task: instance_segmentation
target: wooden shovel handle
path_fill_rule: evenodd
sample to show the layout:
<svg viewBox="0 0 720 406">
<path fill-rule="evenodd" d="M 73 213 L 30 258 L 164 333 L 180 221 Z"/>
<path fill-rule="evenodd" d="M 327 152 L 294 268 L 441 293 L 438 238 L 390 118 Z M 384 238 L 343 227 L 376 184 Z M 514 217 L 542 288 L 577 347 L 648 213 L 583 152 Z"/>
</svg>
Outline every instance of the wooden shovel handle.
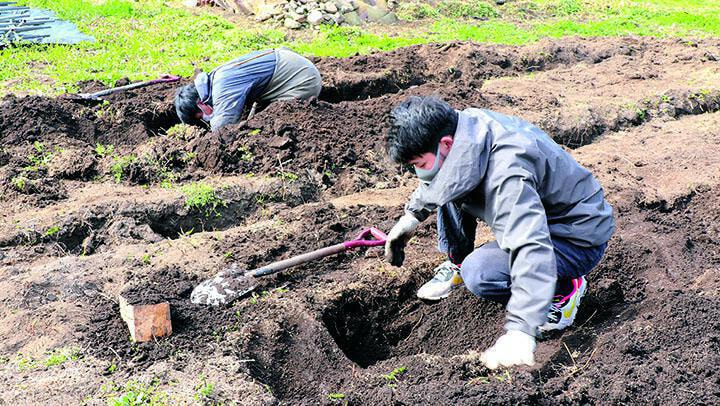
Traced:
<svg viewBox="0 0 720 406">
<path fill-rule="evenodd" d="M 344 243 L 340 243 L 335 245 L 323 248 L 307 253 L 299 255 L 283 260 L 275 262 L 254 270 L 247 271 L 244 276 L 252 276 L 257 277 L 272 274 L 294 266 L 343 252 L 347 249 Z"/>
</svg>

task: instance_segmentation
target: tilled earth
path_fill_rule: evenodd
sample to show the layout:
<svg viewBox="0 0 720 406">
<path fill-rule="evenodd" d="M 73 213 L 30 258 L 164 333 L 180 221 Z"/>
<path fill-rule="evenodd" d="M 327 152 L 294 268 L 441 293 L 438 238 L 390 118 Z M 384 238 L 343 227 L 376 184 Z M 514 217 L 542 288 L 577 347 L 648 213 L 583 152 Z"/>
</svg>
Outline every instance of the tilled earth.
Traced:
<svg viewBox="0 0 720 406">
<path fill-rule="evenodd" d="M 366 56 L 316 61 L 326 83 L 320 98 L 309 102 L 279 102 L 263 107 L 247 124 L 231 127 L 218 134 L 175 126 L 171 86 L 111 97 L 108 104 L 91 104 L 71 98 L 7 97 L 0 102 L 0 339 L 2 404 L 100 404 L 127 381 L 155 382 L 174 404 L 225 402 L 243 404 L 483 404 L 487 403 L 592 404 L 718 404 L 720 400 L 720 156 L 720 42 L 641 38 L 551 40 L 523 47 L 481 45 L 467 42 L 417 46 Z M 378 248 L 338 255 L 263 280 L 256 296 L 217 310 L 190 304 L 191 287 L 235 261 L 248 269 L 347 239 L 368 225 L 389 230 L 414 186 L 413 176 L 385 159 L 382 143 L 389 109 L 409 95 L 438 94 L 458 108 L 481 107 L 516 115 L 537 123 L 598 177 L 615 209 L 618 227 L 603 261 L 589 276 L 590 289 L 573 328 L 539 342 L 535 367 L 493 373 L 482 366 L 477 356 L 503 332 L 504 308 L 460 290 L 435 305 L 417 300 L 413 293 L 443 258 L 434 249 L 434 222 L 428 219 L 410 247 L 404 268 L 386 265 Z M 171 303 L 174 335 L 151 343 L 133 344 L 118 312 L 117 295 L 131 284 Z M 180 187 L 195 180 L 214 185 L 225 204 L 210 212 L 187 208 Z M 23 366 L 20 359 L 43 359 L 43 353 L 58 348 L 79 348 L 81 357 L 57 366 Z M 202 382 L 214 383 L 212 395 L 197 395 Z M 482 224 L 478 245 L 493 238 Z"/>
</svg>

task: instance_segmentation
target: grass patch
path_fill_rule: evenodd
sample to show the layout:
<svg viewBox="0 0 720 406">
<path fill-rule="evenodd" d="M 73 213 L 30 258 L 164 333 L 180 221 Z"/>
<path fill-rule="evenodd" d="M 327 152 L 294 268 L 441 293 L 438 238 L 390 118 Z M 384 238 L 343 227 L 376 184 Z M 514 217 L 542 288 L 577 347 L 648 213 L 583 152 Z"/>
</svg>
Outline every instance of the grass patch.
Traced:
<svg viewBox="0 0 720 406">
<path fill-rule="evenodd" d="M 107 397 L 107 405 L 112 406 L 162 406 L 170 404 L 167 393 L 159 391 L 160 381 L 155 379 L 149 383 L 145 383 L 134 380 L 129 381 L 122 386 L 117 386 L 112 383 L 103 385 L 101 388 Z"/>
<path fill-rule="evenodd" d="M 114 146 L 110 144 L 104 145 L 100 143 L 96 144 L 95 152 L 100 158 L 104 158 L 108 156 L 112 156 L 114 152 Z"/>
<path fill-rule="evenodd" d="M 131 164 L 137 161 L 137 155 L 132 154 L 125 156 L 121 156 L 113 155 L 113 163 L 110 168 L 110 171 L 116 183 L 121 183 L 123 176 Z"/>
<path fill-rule="evenodd" d="M 216 404 L 215 399 L 216 395 L 215 391 L 215 387 L 213 383 L 207 381 L 205 377 L 201 375 L 199 384 L 195 388 L 196 391 L 194 395 L 194 399 L 200 404 Z"/>
<path fill-rule="evenodd" d="M 22 192 L 26 190 L 27 184 L 29 181 L 29 179 L 23 176 L 16 176 L 11 179 L 11 183 L 17 190 Z"/>
<path fill-rule="evenodd" d="M 407 21 L 412 21 L 429 18 L 436 18 L 440 16 L 440 14 L 435 7 L 423 2 L 402 2 L 397 7 L 395 11 L 398 18 Z"/>
<path fill-rule="evenodd" d="M 129 0 L 20 0 L 20 4 L 52 9 L 62 18 L 72 21 L 84 32 L 95 37 L 98 41 L 71 46 L 33 45 L 0 50 L 0 81 L 4 86 L 0 93 L 21 92 L 52 94 L 77 91 L 76 81 L 97 80 L 109 85 L 124 76 L 143 81 L 167 72 L 190 77 L 195 67 L 208 70 L 247 51 L 285 45 L 307 55 L 344 57 L 379 50 L 388 50 L 414 44 L 460 40 L 509 44 L 522 44 L 539 40 L 543 37 L 649 35 L 663 37 L 700 37 L 720 35 L 720 2 L 696 0 L 541 0 L 513 3 L 498 7 L 484 0 L 446 0 L 439 3 L 438 9 L 419 3 L 402 3 L 397 13 L 410 19 L 433 19 L 429 23 L 404 26 L 383 27 L 374 32 L 367 28 L 324 26 L 317 31 L 300 34 L 266 26 L 243 29 L 201 8 L 191 12 L 181 6 L 181 0 L 146 0 L 141 2 Z M 480 23 L 471 18 L 488 18 Z"/>
<path fill-rule="evenodd" d="M 332 401 L 335 401 L 342 400 L 345 398 L 345 394 L 341 393 L 331 393 L 329 394 L 328 395 L 328 399 Z"/>
<path fill-rule="evenodd" d="M 61 231 L 61 227 L 56 225 L 57 226 L 52 226 L 47 229 L 43 235 L 43 237 L 51 237 L 55 235 Z"/>
<path fill-rule="evenodd" d="M 217 208 L 226 206 L 226 202 L 217 195 L 215 188 L 205 183 L 198 182 L 186 185 L 181 188 L 181 192 L 185 198 L 185 208 L 189 210 L 194 210 L 199 212 L 203 212 L 205 216 L 209 216 L 212 214 L 219 215 Z"/>
<path fill-rule="evenodd" d="M 439 12 L 446 16 L 459 18 L 460 17 L 484 19 L 498 17 L 499 13 L 495 7 L 484 1 L 480 0 L 445 0 L 440 2 L 438 8 Z"/>
<path fill-rule="evenodd" d="M 60 365 L 68 361 L 75 360 L 79 358 L 80 354 L 79 350 L 74 348 L 69 349 L 56 349 L 48 353 L 46 358 L 42 361 L 42 365 L 49 367 Z"/>
<path fill-rule="evenodd" d="M 31 165 L 22 168 L 26 171 L 36 172 L 42 169 L 46 169 L 54 157 L 53 152 L 47 150 L 47 149 L 43 143 L 36 141 L 33 144 L 33 151 L 27 157 L 31 164 Z"/>
<path fill-rule="evenodd" d="M 407 371 L 407 367 L 398 367 L 389 373 L 381 376 L 387 381 L 397 381 L 398 376 L 402 375 L 403 374 Z"/>
<path fill-rule="evenodd" d="M 46 352 L 44 357 L 39 359 L 34 359 L 33 357 L 18 355 L 16 359 L 16 364 L 19 371 L 23 371 L 33 369 L 44 367 L 49 368 L 61 365 L 66 362 L 79 359 L 81 354 L 79 349 L 75 348 L 57 348 L 50 351 Z"/>
</svg>

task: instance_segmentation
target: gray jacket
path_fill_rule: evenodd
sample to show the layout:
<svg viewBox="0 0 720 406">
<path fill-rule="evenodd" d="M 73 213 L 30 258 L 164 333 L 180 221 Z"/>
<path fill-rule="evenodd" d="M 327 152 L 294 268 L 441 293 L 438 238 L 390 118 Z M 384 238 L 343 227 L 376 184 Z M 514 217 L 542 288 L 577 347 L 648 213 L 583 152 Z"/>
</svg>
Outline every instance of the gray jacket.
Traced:
<svg viewBox="0 0 720 406">
<path fill-rule="evenodd" d="M 405 209 L 423 222 L 433 210 L 450 202 L 460 203 L 463 210 L 484 221 L 491 227 L 500 247 L 510 253 L 511 285 L 511 297 L 507 305 L 507 330 L 519 330 L 534 335 L 537 327 L 545 322 L 556 283 L 556 264 L 551 237 L 556 236 L 565 238 L 580 246 L 597 246 L 609 241 L 615 227 L 611 207 L 605 199 L 602 188 L 589 171 L 581 166 L 565 151 L 540 129 L 518 118 L 482 109 L 469 109 L 460 112 L 453 145 L 439 172 L 429 185 L 422 184 L 415 190 Z"/>
</svg>

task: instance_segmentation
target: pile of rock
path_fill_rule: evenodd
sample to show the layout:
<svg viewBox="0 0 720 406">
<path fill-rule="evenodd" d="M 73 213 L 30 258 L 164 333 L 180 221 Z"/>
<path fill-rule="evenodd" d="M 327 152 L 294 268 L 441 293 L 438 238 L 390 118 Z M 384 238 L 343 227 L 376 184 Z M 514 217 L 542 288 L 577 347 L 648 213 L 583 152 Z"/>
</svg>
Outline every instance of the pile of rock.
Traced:
<svg viewBox="0 0 720 406">
<path fill-rule="evenodd" d="M 236 12 L 253 15 L 259 21 L 273 20 L 287 28 L 296 29 L 311 27 L 316 27 L 322 24 L 337 25 L 360 25 L 366 22 L 373 22 L 387 24 L 396 23 L 398 19 L 393 11 L 398 4 L 396 0 L 186 0 L 185 4 L 189 6 L 214 5 Z"/>
<path fill-rule="evenodd" d="M 345 14 L 349 14 L 355 12 L 358 8 L 357 0 L 333 0 L 329 1 L 317 0 L 287 0 L 286 2 L 277 4 L 263 11 L 263 13 L 256 16 L 257 21 L 264 21 L 272 19 L 282 23 L 285 27 L 293 29 L 299 29 L 308 26 L 317 26 L 321 24 L 341 25 L 346 22 Z"/>
</svg>

